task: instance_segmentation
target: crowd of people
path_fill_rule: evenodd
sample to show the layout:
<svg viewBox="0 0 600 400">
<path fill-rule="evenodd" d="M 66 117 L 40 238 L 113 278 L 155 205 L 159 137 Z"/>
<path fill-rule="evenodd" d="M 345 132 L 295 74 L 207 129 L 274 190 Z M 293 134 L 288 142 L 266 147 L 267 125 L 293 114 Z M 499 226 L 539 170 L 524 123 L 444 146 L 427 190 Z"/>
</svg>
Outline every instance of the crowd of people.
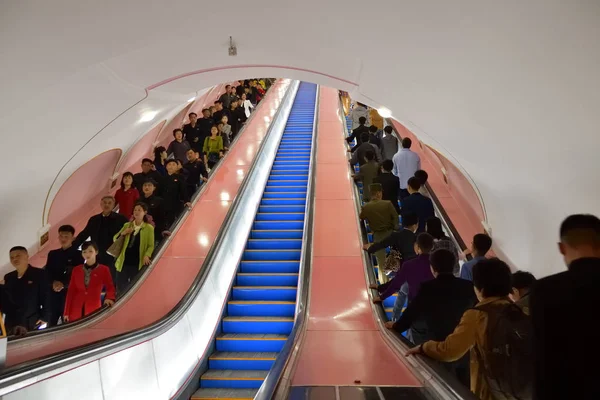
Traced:
<svg viewBox="0 0 600 400">
<path fill-rule="evenodd" d="M 358 102 L 350 114 L 353 129 L 347 141 L 358 141 L 350 150 L 352 167 L 358 164 L 355 180 L 362 182 L 364 204 L 360 215 L 372 233 L 373 242 L 364 245 L 365 251 L 376 256 L 379 283 L 370 286 L 379 293 L 372 301 L 379 303 L 398 292 L 390 321 L 385 324 L 387 328 L 402 333 L 415 345 L 406 355 L 420 354 L 440 363 L 481 400 L 518 399 L 599 399 L 600 392 L 594 380 L 598 367 L 594 364 L 600 355 L 597 349 L 595 328 L 584 323 L 600 310 L 600 299 L 595 291 L 600 283 L 600 218 L 587 214 L 571 215 L 564 220 L 559 231 L 559 247 L 568 271 L 537 280 L 529 271 L 512 271 L 504 260 L 487 256 L 492 247 L 492 238 L 485 233 L 476 234 L 467 250 L 461 251 L 443 231 L 440 219 L 435 216 L 433 204 L 424 187 L 429 175 L 421 167 L 420 156 L 411 150 L 412 141 L 407 137 L 398 141 L 390 126 L 368 125 L 373 111 Z M 578 338 L 578 347 L 572 344 L 574 338 Z"/>
<path fill-rule="evenodd" d="M 58 228 L 59 248 L 51 250 L 48 254 L 46 265 L 41 268 L 30 266 L 28 250 L 23 245 L 10 248 L 10 261 L 15 270 L 5 275 L 0 287 L 0 308 L 5 317 L 5 326 L 9 335 L 22 335 L 30 331 L 75 321 L 100 309 L 103 305 L 110 306 L 124 294 L 150 263 L 160 243 L 170 235 L 170 229 L 203 183 L 207 181 L 209 172 L 218 164 L 249 117 L 253 108 L 261 101 L 274 80 L 265 78 L 240 81 L 237 86 L 227 85 L 226 90 L 213 105 L 202 110 L 202 119 L 193 112 L 188 115 L 189 122 L 173 131 L 173 140 L 167 148 L 161 146 L 154 148 L 154 159 L 144 158 L 141 162 L 141 172 L 134 174 L 128 171 L 122 174 L 120 186 L 114 195 L 108 194 L 102 197 L 100 202 L 101 212 L 90 217 L 85 227 L 77 234 L 73 225 L 63 225 Z"/>
</svg>

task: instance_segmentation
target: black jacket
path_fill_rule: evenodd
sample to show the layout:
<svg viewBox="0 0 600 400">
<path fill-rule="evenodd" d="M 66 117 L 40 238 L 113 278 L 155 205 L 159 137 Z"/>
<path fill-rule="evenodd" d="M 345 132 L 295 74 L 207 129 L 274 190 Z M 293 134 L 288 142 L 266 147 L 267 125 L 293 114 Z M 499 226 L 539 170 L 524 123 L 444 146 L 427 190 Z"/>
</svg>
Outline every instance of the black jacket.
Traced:
<svg viewBox="0 0 600 400">
<path fill-rule="evenodd" d="M 200 158 L 194 162 L 189 162 L 184 165 L 184 169 L 188 172 L 187 181 L 188 185 L 196 187 L 199 185 L 201 176 L 207 178 L 208 174 L 206 167 L 203 161 Z"/>
<path fill-rule="evenodd" d="M 536 375 L 534 382 L 534 399 L 544 400 L 565 399 L 600 399 L 600 386 L 597 381 L 600 370 L 600 348 L 598 344 L 598 333 L 597 320 L 600 307 L 600 258 L 582 258 L 572 262 L 567 271 L 546 277 L 537 281 L 530 294 L 530 311 L 533 325 Z"/>
<path fill-rule="evenodd" d="M 46 270 L 50 284 L 54 281 L 60 281 L 66 288 L 69 285 L 71 272 L 74 267 L 83 264 L 84 261 L 81 252 L 77 249 L 79 248 L 72 245 L 71 247 L 65 250 L 61 248 L 52 250 L 48 253 L 46 265 L 44 268 Z"/>
<path fill-rule="evenodd" d="M 242 106 L 238 106 L 234 111 L 233 109 L 231 114 L 233 119 L 238 122 L 238 130 L 244 122 L 246 122 L 247 118 L 245 113 L 245 109 L 243 105 Z"/>
<path fill-rule="evenodd" d="M 357 143 L 353 150 L 361 144 L 362 144 L 361 135 L 364 132 L 369 132 L 369 128 L 364 125 L 360 125 L 352 131 L 351 135 L 346 138 L 346 142 L 351 143 L 355 138 L 357 142 Z"/>
<path fill-rule="evenodd" d="M 416 257 L 416 254 L 414 250 L 414 244 L 416 240 L 416 234 L 407 229 L 402 229 L 402 230 L 394 232 L 382 241 L 374 243 L 368 248 L 368 253 L 372 254 L 377 251 L 388 247 L 392 247 L 400 253 L 403 261 Z"/>
<path fill-rule="evenodd" d="M 427 327 L 426 340 L 442 341 L 454 331 L 465 311 L 477 304 L 472 282 L 455 277 L 451 274 L 443 274 L 432 280 L 423 283 L 416 297 L 409 304 L 399 320 L 393 325 L 393 329 L 401 333 L 409 329 L 414 322 L 418 320 L 424 321 Z"/>
<path fill-rule="evenodd" d="M 372 183 L 377 183 L 381 184 L 382 188 L 382 199 L 385 200 L 391 201 L 394 206 L 400 215 L 400 209 L 398 205 L 399 193 L 399 178 L 390 172 L 384 172 L 374 179 Z"/>
<path fill-rule="evenodd" d="M 145 203 L 148 207 L 148 213 L 152 218 L 155 225 L 155 239 L 159 241 L 162 239 L 162 232 L 169 229 L 166 225 L 166 212 L 164 206 L 164 200 L 160 197 L 153 195 L 149 197 L 141 196 L 138 201 Z"/>
<path fill-rule="evenodd" d="M 185 136 L 185 138 L 194 150 L 202 149 L 203 143 L 207 133 L 206 127 L 207 123 L 205 119 L 203 122 L 197 121 L 193 128 L 190 123 L 184 125 L 182 130 Z M 208 132 L 210 132 L 210 128 L 208 128 Z"/>
<path fill-rule="evenodd" d="M 141 196 L 143 192 L 143 185 L 147 180 L 151 179 L 155 181 L 157 185 L 156 190 L 157 194 L 161 188 L 162 176 L 159 172 L 155 171 L 150 171 L 147 175 L 141 172 L 134 174 L 133 179 L 133 184 L 137 189 Z"/>
<path fill-rule="evenodd" d="M 113 211 L 109 216 L 105 217 L 100 213 L 91 217 L 86 226 L 77 236 L 72 245 L 77 248 L 90 237 L 99 247 L 99 253 L 104 254 L 109 247 L 113 244 L 113 237 L 123 226 L 129 220 L 124 216 Z"/>
<path fill-rule="evenodd" d="M 425 232 L 426 223 L 428 218 L 433 217 L 435 213 L 432 201 L 430 198 L 424 196 L 420 193 L 416 192 L 407 197 L 402 200 L 402 216 L 406 215 L 410 213 L 416 214 L 419 220 L 419 226 L 417 233 Z"/>
<path fill-rule="evenodd" d="M 242 106 L 241 110 L 238 106 L 237 108 L 233 109 L 230 109 L 230 113 L 231 117 L 229 119 L 229 123 L 231 126 L 233 136 L 234 136 L 238 133 L 241 128 L 242 124 L 241 119 L 243 118 L 245 122 L 245 112 Z"/>
<path fill-rule="evenodd" d="M 164 206 L 167 213 L 178 212 L 185 202 L 189 201 L 187 186 L 185 179 L 182 175 L 176 174 L 171 175 L 167 175 L 164 179 L 163 189 L 161 193 L 164 202 Z"/>
<path fill-rule="evenodd" d="M 33 330 L 38 320 L 49 322 L 50 302 L 50 284 L 48 280 L 47 273 L 42 269 L 29 266 L 23 276 L 19 280 L 17 271 L 12 271 L 4 276 L 5 283 L 2 288 L 2 312 L 6 314 L 5 324 L 8 331 L 16 326 L 22 326 L 29 330 Z"/>
<path fill-rule="evenodd" d="M 218 125 L 220 123 L 223 116 L 227 116 L 228 117 L 228 121 L 231 121 L 231 110 L 230 112 L 229 108 L 223 108 L 222 110 L 218 111 L 216 111 L 213 115 L 213 121 L 214 119 L 216 125 Z"/>
</svg>

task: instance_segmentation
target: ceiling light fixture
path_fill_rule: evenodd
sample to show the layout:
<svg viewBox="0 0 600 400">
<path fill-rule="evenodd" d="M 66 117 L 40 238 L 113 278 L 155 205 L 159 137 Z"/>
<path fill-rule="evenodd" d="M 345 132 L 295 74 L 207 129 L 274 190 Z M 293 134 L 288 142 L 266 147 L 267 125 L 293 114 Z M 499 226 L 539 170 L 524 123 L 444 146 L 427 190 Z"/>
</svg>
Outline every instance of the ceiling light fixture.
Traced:
<svg viewBox="0 0 600 400">
<path fill-rule="evenodd" d="M 390 118 L 391 116 L 392 115 L 390 110 L 384 107 L 380 107 L 377 111 L 382 118 Z"/>
<path fill-rule="evenodd" d="M 140 122 L 147 122 L 151 121 L 155 118 L 158 113 L 159 112 L 154 111 L 151 111 L 143 113 L 140 119 Z"/>
</svg>

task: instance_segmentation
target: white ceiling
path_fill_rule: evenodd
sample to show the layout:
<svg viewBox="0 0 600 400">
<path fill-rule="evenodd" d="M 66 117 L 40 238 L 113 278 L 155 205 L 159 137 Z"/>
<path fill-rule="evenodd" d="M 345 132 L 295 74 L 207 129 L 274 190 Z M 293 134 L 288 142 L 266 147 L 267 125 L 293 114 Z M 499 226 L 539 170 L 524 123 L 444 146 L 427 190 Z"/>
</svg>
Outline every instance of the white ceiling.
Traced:
<svg viewBox="0 0 600 400">
<path fill-rule="evenodd" d="M 144 110 L 159 110 L 156 122 L 173 114 L 196 91 L 231 79 L 266 75 L 302 79 L 351 91 L 355 97 L 375 106 L 384 105 L 428 143 L 459 164 L 474 179 L 484 199 L 494 238 L 515 265 L 542 275 L 564 268 L 554 247 L 561 218 L 572 212 L 600 213 L 597 155 L 600 141 L 600 2 L 593 0 L 454 0 L 384 0 L 375 3 L 333 0 L 217 2 L 139 0 L 119 1 L 24 0 L 0 4 L 0 145 L 4 152 L 1 162 L 4 172 L 0 201 L 0 251 L 3 255 L 12 244 L 35 244 L 42 221 L 44 200 L 52 185 L 51 195 L 79 165 L 109 148 L 129 148 L 153 124 L 137 122 Z M 209 70 L 164 84 L 146 94 L 146 88 L 184 74 Z M 229 35 L 233 36 L 239 50 L 236 58 L 227 55 Z"/>
</svg>

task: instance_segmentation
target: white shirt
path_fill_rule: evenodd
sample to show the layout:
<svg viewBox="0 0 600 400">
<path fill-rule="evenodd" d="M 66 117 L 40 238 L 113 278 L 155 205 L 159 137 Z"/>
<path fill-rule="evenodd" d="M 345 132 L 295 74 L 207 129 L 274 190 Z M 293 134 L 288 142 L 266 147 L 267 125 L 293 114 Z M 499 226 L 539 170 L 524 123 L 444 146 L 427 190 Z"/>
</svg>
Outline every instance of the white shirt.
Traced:
<svg viewBox="0 0 600 400">
<path fill-rule="evenodd" d="M 421 163 L 419 155 L 409 149 L 402 148 L 393 156 L 393 162 L 394 166 L 392 171 L 394 175 L 398 177 L 400 182 L 400 189 L 406 189 L 408 180 L 413 177 L 415 172 L 421 168 Z"/>
<path fill-rule="evenodd" d="M 245 114 L 247 118 L 250 116 L 250 109 L 255 107 L 251 104 L 250 100 L 245 100 L 243 104 L 245 109 Z"/>
</svg>

